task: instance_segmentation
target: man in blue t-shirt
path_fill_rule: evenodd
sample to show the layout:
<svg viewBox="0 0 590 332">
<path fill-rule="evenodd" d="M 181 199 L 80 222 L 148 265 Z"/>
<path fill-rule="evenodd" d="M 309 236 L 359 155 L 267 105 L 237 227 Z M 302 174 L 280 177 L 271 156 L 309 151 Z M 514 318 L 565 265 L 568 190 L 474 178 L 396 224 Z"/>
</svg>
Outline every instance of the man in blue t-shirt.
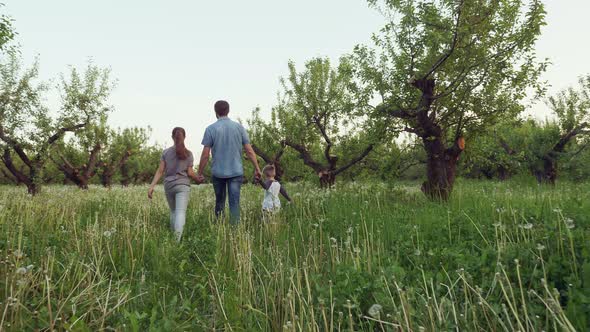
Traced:
<svg viewBox="0 0 590 332">
<path fill-rule="evenodd" d="M 255 179 L 261 179 L 261 172 L 257 160 L 256 155 L 251 146 L 247 132 L 241 124 L 228 118 L 229 108 L 228 102 L 222 100 L 215 103 L 214 108 L 218 120 L 207 127 L 202 141 L 203 149 L 201 156 L 197 175 L 200 181 L 204 180 L 203 172 L 209 160 L 210 155 L 212 152 L 212 181 L 216 198 L 215 213 L 218 218 L 225 208 L 226 197 L 229 195 L 230 223 L 235 224 L 239 223 L 240 205 L 240 191 L 244 173 L 242 161 L 242 152 L 244 148 L 248 158 L 252 163 L 255 169 Z"/>
</svg>

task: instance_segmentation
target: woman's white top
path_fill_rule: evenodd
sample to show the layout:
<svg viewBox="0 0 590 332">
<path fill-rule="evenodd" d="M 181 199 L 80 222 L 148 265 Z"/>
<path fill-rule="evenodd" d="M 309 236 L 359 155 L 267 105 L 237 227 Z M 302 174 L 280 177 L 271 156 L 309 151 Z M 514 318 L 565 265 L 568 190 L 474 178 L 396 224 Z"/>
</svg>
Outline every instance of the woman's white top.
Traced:
<svg viewBox="0 0 590 332">
<path fill-rule="evenodd" d="M 262 209 L 266 211 L 276 211 L 280 210 L 281 206 L 281 201 L 280 203 L 279 195 L 281 187 L 280 182 L 274 181 L 265 191 L 264 199 L 262 205 Z"/>
</svg>

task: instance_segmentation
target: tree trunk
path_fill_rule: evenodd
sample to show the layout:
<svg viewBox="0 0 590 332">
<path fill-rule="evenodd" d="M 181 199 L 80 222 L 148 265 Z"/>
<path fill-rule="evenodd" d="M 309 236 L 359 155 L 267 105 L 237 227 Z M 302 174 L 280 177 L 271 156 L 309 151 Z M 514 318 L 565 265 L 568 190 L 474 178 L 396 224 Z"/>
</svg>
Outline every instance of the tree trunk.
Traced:
<svg viewBox="0 0 590 332">
<path fill-rule="evenodd" d="M 538 172 L 536 175 L 539 183 L 546 183 L 554 185 L 558 174 L 557 167 L 557 162 L 560 154 L 564 152 L 566 145 L 578 135 L 578 134 L 585 133 L 584 129 L 585 129 L 590 125 L 587 123 L 582 123 L 561 137 L 559 141 L 552 147 L 552 149 L 545 154 L 542 159 L 543 161 L 543 170 Z"/>
<path fill-rule="evenodd" d="M 503 181 L 507 180 L 510 176 L 510 174 L 506 167 L 505 167 L 502 165 L 501 164 L 498 168 L 498 178 L 502 181 Z"/>
<path fill-rule="evenodd" d="M 284 174 L 284 169 L 282 166 L 281 162 L 277 160 L 276 159 L 274 163 L 276 176 L 275 175 L 276 180 L 280 182 L 281 181 Z"/>
<path fill-rule="evenodd" d="M 40 187 L 39 185 L 40 179 L 37 178 L 37 175 L 40 173 L 36 168 L 34 163 L 30 169 L 29 178 L 24 181 L 23 181 L 27 187 L 27 190 L 30 195 L 34 196 L 40 193 Z"/>
<path fill-rule="evenodd" d="M 79 183 L 76 183 L 79 188 L 83 190 L 88 190 L 89 186 L 88 188 L 89 179 L 83 178 L 82 178 L 77 182 Z"/>
<path fill-rule="evenodd" d="M 428 198 L 436 200 L 448 200 L 451 194 L 455 180 L 456 172 L 456 163 L 459 156 L 446 149 L 440 137 L 436 138 L 427 138 L 423 139 L 424 145 L 427 155 L 427 179 L 422 186 L 422 190 Z"/>
<path fill-rule="evenodd" d="M 552 156 L 551 153 L 549 153 L 543 157 L 543 170 L 537 170 L 535 175 L 539 183 L 544 183 L 552 185 L 556 185 L 555 184 L 557 177 L 557 159 Z"/>
<path fill-rule="evenodd" d="M 335 183 L 336 176 L 333 171 L 320 171 L 318 174 L 321 188 L 332 188 Z"/>
<path fill-rule="evenodd" d="M 284 173 L 284 169 L 280 161 L 282 157 L 285 150 L 285 144 L 282 144 L 281 149 L 272 157 L 256 145 L 253 143 L 252 147 L 257 156 L 258 156 L 264 160 L 266 164 L 271 164 L 275 166 L 275 179 L 280 182 Z"/>
<path fill-rule="evenodd" d="M 124 165 L 120 168 L 121 172 L 121 184 L 123 187 L 127 187 L 130 185 L 131 179 L 129 175 L 129 170 L 127 166 L 128 165 Z"/>
<path fill-rule="evenodd" d="M 37 195 L 40 191 L 40 188 L 36 183 L 32 182 L 26 184 L 27 188 L 27 192 L 31 195 L 33 196 Z"/>
<path fill-rule="evenodd" d="M 111 188 L 113 175 L 105 172 L 101 176 L 101 184 L 106 188 Z"/>
</svg>

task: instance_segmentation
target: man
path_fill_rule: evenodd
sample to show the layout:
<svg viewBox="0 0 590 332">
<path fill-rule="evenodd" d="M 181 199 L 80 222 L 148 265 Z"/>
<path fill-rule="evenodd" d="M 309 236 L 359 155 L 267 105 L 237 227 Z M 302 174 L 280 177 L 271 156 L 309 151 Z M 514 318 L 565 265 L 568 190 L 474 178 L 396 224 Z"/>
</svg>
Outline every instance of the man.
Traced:
<svg viewBox="0 0 590 332">
<path fill-rule="evenodd" d="M 229 196 L 230 223 L 235 225 L 239 222 L 240 212 L 240 191 L 243 177 L 242 152 L 244 148 L 248 158 L 252 163 L 255 169 L 254 175 L 256 179 L 261 179 L 261 172 L 257 160 L 256 155 L 251 146 L 247 132 L 242 125 L 227 118 L 230 108 L 228 102 L 222 100 L 215 102 L 214 109 L 218 120 L 206 128 L 202 143 L 204 147 L 201 156 L 197 176 L 200 181 L 204 180 L 203 172 L 209 160 L 210 155 L 212 152 L 212 182 L 216 196 L 215 213 L 218 218 L 225 208 L 226 197 Z"/>
</svg>

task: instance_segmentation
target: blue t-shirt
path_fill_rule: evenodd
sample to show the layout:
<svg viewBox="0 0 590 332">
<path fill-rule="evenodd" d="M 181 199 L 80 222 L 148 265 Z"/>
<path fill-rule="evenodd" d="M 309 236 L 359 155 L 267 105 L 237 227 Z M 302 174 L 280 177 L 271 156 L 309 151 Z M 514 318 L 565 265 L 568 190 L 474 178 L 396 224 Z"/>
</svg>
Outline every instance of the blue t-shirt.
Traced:
<svg viewBox="0 0 590 332">
<path fill-rule="evenodd" d="M 218 178 L 230 178 L 239 176 L 243 176 L 243 168 L 242 157 L 243 145 L 250 144 L 249 138 L 247 133 L 243 126 L 239 123 L 231 120 L 227 117 L 220 117 L 216 122 L 207 127 L 202 141 L 202 145 L 210 147 L 212 151 L 212 165 L 211 167 L 212 175 Z"/>
</svg>

